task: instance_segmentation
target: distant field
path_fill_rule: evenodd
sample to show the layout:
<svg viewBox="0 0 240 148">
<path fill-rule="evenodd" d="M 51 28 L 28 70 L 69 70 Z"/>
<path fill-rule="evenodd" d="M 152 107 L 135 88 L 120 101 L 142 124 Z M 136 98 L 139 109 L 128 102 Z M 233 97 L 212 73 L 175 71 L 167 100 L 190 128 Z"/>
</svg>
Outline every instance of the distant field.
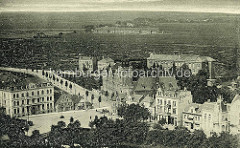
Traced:
<svg viewBox="0 0 240 148">
<path fill-rule="evenodd" d="M 78 53 L 82 53 L 100 55 L 107 55 L 113 58 L 134 57 L 148 57 L 148 51 L 164 53 L 172 53 L 177 50 L 181 53 L 193 53 L 203 55 L 207 55 L 217 59 L 221 62 L 229 64 L 233 63 L 233 57 L 235 56 L 234 49 L 237 43 L 236 32 L 236 18 L 240 16 L 230 14 L 188 13 L 166 12 L 88 12 L 90 13 L 84 12 L 80 13 L 4 13 L 0 13 L 0 38 L 32 37 L 34 35 L 39 32 L 43 32 L 49 35 L 56 34 L 63 32 L 64 34 L 62 38 L 58 39 L 36 39 L 30 42 L 34 42 L 29 48 L 35 49 L 32 51 L 38 54 L 51 54 L 52 61 L 57 61 L 61 58 L 70 58 L 72 54 L 78 55 Z M 160 23 L 155 27 L 161 32 L 165 32 L 165 34 L 147 34 L 143 35 L 133 34 L 122 35 L 116 34 L 92 34 L 84 33 L 83 26 L 84 25 L 108 23 L 114 23 L 118 21 L 132 20 L 139 17 L 158 19 L 165 18 L 182 20 L 191 19 L 199 20 L 204 19 L 211 19 L 215 21 L 211 22 L 189 23 L 182 23 L 178 22 L 172 23 Z M 75 34 L 68 32 L 72 32 L 76 30 Z M 4 41 L 5 39 L 0 40 Z"/>
</svg>

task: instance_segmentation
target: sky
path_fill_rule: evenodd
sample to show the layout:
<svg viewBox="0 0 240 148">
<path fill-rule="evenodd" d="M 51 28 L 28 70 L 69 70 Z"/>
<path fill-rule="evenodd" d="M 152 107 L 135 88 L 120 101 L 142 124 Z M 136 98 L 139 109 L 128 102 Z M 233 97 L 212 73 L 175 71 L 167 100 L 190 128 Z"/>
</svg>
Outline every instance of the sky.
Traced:
<svg viewBox="0 0 240 148">
<path fill-rule="evenodd" d="M 233 13 L 240 14 L 240 0 L 0 0 L 0 12 L 7 12 L 12 11 L 17 12 L 21 11 L 40 12 L 65 12 L 98 11 L 132 11 L 130 10 L 137 11 L 171 11 L 194 12 L 208 12 Z"/>
</svg>

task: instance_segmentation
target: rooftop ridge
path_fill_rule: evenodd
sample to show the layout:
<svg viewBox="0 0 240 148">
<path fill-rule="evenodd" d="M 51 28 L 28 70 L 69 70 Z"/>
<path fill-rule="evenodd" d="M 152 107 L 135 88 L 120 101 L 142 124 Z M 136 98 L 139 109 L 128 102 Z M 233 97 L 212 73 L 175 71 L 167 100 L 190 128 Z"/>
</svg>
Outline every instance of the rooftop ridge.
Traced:
<svg viewBox="0 0 240 148">
<path fill-rule="evenodd" d="M 54 85 L 50 82 L 44 82 L 42 83 L 30 83 L 27 85 L 19 86 L 21 85 L 12 87 L 6 87 L 0 90 L 15 92 L 13 91 L 18 91 L 29 90 L 39 88 L 47 87 L 51 87 Z"/>
</svg>

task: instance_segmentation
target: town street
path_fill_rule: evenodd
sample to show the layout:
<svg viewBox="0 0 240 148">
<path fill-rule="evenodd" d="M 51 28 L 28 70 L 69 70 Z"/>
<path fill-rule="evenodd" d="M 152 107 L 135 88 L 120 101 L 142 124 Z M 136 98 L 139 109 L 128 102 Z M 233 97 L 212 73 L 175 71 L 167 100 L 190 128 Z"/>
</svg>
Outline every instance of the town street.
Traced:
<svg viewBox="0 0 240 148">
<path fill-rule="evenodd" d="M 109 109 L 109 107 L 103 107 L 101 108 L 86 110 L 77 110 L 64 112 L 60 112 L 45 114 L 41 114 L 29 116 L 29 121 L 33 121 L 34 125 L 35 126 L 31 126 L 28 132 L 28 135 L 31 135 L 33 130 L 39 130 L 41 134 L 45 133 L 50 132 L 52 124 L 53 125 L 57 125 L 58 121 L 63 121 L 67 124 L 65 125 L 69 124 L 71 116 L 72 118 L 73 116 L 74 120 L 79 120 L 81 124 L 81 127 L 85 128 L 89 128 L 89 122 L 94 119 L 96 115 L 99 117 L 104 115 L 115 120 L 116 116 L 112 116 L 109 114 L 105 114 L 101 113 L 102 109 Z M 24 117 L 22 117 L 22 119 L 26 119 L 27 121 L 28 117 L 26 116 Z M 59 118 L 62 116 L 64 116 L 64 118 Z"/>
</svg>

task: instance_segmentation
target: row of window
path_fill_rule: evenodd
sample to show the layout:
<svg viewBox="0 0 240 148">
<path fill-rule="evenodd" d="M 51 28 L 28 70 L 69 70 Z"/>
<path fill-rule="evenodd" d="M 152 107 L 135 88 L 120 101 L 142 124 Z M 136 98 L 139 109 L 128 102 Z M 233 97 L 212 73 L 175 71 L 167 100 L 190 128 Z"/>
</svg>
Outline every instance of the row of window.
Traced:
<svg viewBox="0 0 240 148">
<path fill-rule="evenodd" d="M 18 109 L 14 109 L 14 114 L 19 114 L 20 113 L 20 109 L 21 109 L 21 112 L 24 113 L 25 113 L 26 110 L 27 114 L 29 112 L 29 108 L 17 108 Z M 51 103 L 47 104 L 47 109 L 53 109 L 53 105 L 54 104 Z M 42 110 L 45 110 L 45 106 L 43 103 L 41 106 Z M 37 110 L 40 111 L 40 108 L 37 108 L 35 111 Z M 40 106 L 39 105 L 39 107 L 40 107 Z"/>
<path fill-rule="evenodd" d="M 200 68 L 201 67 L 201 63 L 184 63 L 186 62 L 183 63 L 175 62 L 175 66 L 181 67 L 183 64 L 187 64 L 191 69 L 191 67 L 194 68 L 192 67 Z M 164 65 L 164 64 L 167 65 L 173 65 L 174 62 L 172 61 L 158 61 L 152 62 L 154 61 L 149 61 L 150 64 L 155 63 L 153 64 Z"/>
<path fill-rule="evenodd" d="M 207 120 L 207 117 L 210 122 L 211 118 L 211 114 L 209 114 L 205 113 L 204 116 L 204 120 Z"/>
<path fill-rule="evenodd" d="M 31 100 L 33 104 L 34 103 L 37 103 L 44 102 L 44 97 L 40 98 L 35 98 Z M 28 104 L 30 103 L 30 99 L 26 99 L 28 100 L 23 100 L 21 101 L 21 105 Z M 20 105 L 20 101 L 15 101 L 13 102 L 14 106 L 19 106 Z M 52 96 L 48 97 L 47 96 L 46 101 L 52 101 L 52 99 L 53 101 Z"/>
<path fill-rule="evenodd" d="M 176 98 L 178 96 L 175 94 L 170 94 L 172 93 L 166 94 L 168 93 L 162 93 L 160 90 L 158 93 L 158 96 L 173 97 Z M 169 83 L 169 88 L 173 88 L 173 87 L 172 83 Z M 165 86 L 161 86 L 164 88 L 165 88 Z"/>
<path fill-rule="evenodd" d="M 201 119 L 201 117 L 199 116 L 194 116 L 193 119 L 194 117 L 195 121 L 200 121 Z M 189 115 L 186 115 L 186 114 L 182 117 L 185 119 L 189 118 Z"/>
<path fill-rule="evenodd" d="M 25 92 L 27 93 L 21 93 L 21 98 L 22 97 L 26 97 L 24 96 L 29 97 L 30 93 L 29 95 L 29 92 Z M 13 97 L 14 98 L 19 98 L 20 96 L 20 94 L 16 93 L 16 95 L 14 92 Z M 50 94 L 48 93 L 52 94 L 52 89 L 48 90 L 47 88 L 46 93 L 46 94 Z M 41 92 L 41 95 L 44 95 L 45 91 L 43 89 Z M 36 94 L 37 95 L 39 96 L 40 95 L 40 91 L 37 91 Z M 34 90 L 33 92 L 32 90 L 31 95 L 34 96 L 35 94 Z"/>
<path fill-rule="evenodd" d="M 157 106 L 157 108 L 159 111 L 159 113 L 168 113 L 177 114 L 177 112 L 176 108 L 173 108 L 172 110 L 169 108 L 168 108 L 161 106 Z"/>
<path fill-rule="evenodd" d="M 66 102 L 64 103 L 58 104 L 62 106 L 73 105 L 73 102 Z"/>
<path fill-rule="evenodd" d="M 184 64 L 186 64 L 190 67 L 201 67 L 201 63 L 192 63 L 180 62 L 166 61 L 149 61 L 150 64 L 154 64 L 153 63 L 160 65 L 164 65 L 162 64 L 168 65 L 172 65 L 173 63 L 177 66 L 180 67 Z"/>
<path fill-rule="evenodd" d="M 171 105 L 174 107 L 178 106 L 177 105 L 176 101 L 167 100 L 169 101 L 165 100 L 163 101 L 163 99 L 157 99 L 159 105 Z M 164 102 L 164 104 L 162 103 Z"/>
</svg>

